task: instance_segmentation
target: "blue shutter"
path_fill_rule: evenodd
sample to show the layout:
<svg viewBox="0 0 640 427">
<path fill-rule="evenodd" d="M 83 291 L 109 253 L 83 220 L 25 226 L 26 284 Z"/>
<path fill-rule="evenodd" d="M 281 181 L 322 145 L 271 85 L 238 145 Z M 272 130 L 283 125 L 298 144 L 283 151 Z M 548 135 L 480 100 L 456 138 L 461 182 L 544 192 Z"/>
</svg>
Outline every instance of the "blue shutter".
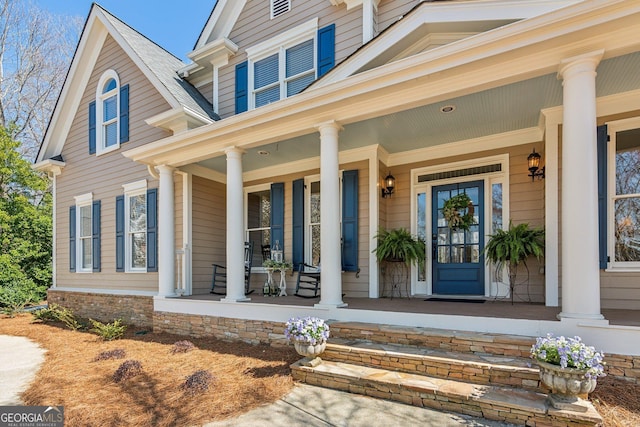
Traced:
<svg viewBox="0 0 640 427">
<path fill-rule="evenodd" d="M 270 244 L 272 248 L 275 244 L 275 241 L 278 240 L 281 248 L 284 252 L 284 183 L 274 183 L 271 185 L 270 200 L 271 207 L 270 222 L 271 231 L 270 236 Z"/>
<path fill-rule="evenodd" d="M 120 143 L 123 143 L 129 141 L 129 86 L 128 84 L 121 87 L 120 92 Z"/>
<path fill-rule="evenodd" d="M 125 227 L 124 202 L 124 196 L 117 196 L 116 199 L 116 272 L 125 272 L 125 235 L 124 237 Z"/>
<path fill-rule="evenodd" d="M 158 244 L 157 237 L 158 239 L 157 218 L 157 189 L 149 189 L 147 192 L 147 272 L 158 272 L 158 254 L 157 250 Z"/>
<path fill-rule="evenodd" d="M 69 265 L 69 269 L 72 273 L 76 271 L 76 206 L 71 206 L 69 209 Z"/>
<path fill-rule="evenodd" d="M 92 262 L 92 266 L 93 272 L 101 272 L 101 201 L 94 201 L 92 207 L 92 255 L 93 257 Z"/>
<path fill-rule="evenodd" d="M 335 23 L 318 30 L 317 37 L 318 48 L 317 49 L 317 61 L 318 67 L 317 76 L 320 77 L 333 68 L 335 61 Z"/>
<path fill-rule="evenodd" d="M 304 179 L 301 179 L 293 181 L 292 198 L 293 202 L 292 211 L 292 261 L 295 269 L 300 264 L 304 262 Z"/>
<path fill-rule="evenodd" d="M 608 140 L 607 125 L 603 125 L 597 127 L 597 154 L 598 176 L 598 202 L 599 224 L 599 269 L 606 269 L 608 261 L 607 248 L 607 164 Z"/>
<path fill-rule="evenodd" d="M 358 271 L 358 170 L 343 171 L 342 206 L 342 271 Z"/>
<path fill-rule="evenodd" d="M 96 104 L 93 100 L 89 105 L 89 123 L 88 127 L 89 133 L 88 137 L 89 141 L 89 154 L 96 154 Z"/>
<path fill-rule="evenodd" d="M 244 112 L 248 110 L 248 65 L 247 61 L 236 65 L 235 72 L 235 113 L 238 114 Z"/>
</svg>

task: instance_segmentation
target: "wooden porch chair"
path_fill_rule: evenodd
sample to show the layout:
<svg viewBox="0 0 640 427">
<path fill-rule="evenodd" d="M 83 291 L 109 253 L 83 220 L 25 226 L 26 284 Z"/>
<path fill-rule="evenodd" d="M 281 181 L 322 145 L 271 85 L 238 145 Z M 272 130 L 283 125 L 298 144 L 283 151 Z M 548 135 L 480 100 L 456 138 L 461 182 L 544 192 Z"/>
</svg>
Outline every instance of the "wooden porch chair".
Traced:
<svg viewBox="0 0 640 427">
<path fill-rule="evenodd" d="M 226 267 L 218 264 L 212 264 L 213 268 L 212 287 L 210 293 L 220 295 L 226 295 L 227 279 Z M 244 249 L 244 259 L 245 281 L 245 296 L 253 292 L 250 288 L 251 269 L 253 253 L 253 242 L 245 242 Z"/>
<path fill-rule="evenodd" d="M 298 274 L 295 292 L 294 295 L 304 298 L 315 298 L 319 296 L 320 288 L 320 271 L 305 271 L 305 268 L 314 269 L 318 269 L 315 267 L 301 262 L 298 267 Z"/>
</svg>

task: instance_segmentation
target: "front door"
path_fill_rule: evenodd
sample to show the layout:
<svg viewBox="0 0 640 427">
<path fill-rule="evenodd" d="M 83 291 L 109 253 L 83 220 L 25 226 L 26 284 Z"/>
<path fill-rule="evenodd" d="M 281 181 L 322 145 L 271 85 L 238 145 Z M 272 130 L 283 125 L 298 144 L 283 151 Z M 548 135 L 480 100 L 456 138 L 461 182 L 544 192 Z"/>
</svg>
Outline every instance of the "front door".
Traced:
<svg viewBox="0 0 640 427">
<path fill-rule="evenodd" d="M 433 294 L 452 295 L 484 295 L 484 258 L 482 254 L 483 248 L 484 222 L 484 181 L 469 182 L 436 186 L 432 188 L 432 231 L 432 254 Z M 451 229 L 443 215 L 443 205 L 450 198 L 461 193 L 466 193 L 472 201 L 474 221 L 469 230 Z"/>
</svg>

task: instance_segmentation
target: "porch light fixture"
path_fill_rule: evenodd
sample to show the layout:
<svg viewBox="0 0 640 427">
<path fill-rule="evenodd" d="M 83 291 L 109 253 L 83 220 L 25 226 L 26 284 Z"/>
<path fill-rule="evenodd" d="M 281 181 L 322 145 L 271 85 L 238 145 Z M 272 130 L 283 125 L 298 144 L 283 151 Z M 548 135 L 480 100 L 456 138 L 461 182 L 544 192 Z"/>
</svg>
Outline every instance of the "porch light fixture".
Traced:
<svg viewBox="0 0 640 427">
<path fill-rule="evenodd" d="M 545 175 L 545 166 L 540 170 L 541 155 L 535 151 L 535 147 L 532 153 L 528 157 L 528 169 L 530 173 L 528 176 L 532 177 L 532 182 L 534 181 L 537 176 L 539 180 L 544 179 Z"/>
<path fill-rule="evenodd" d="M 394 191 L 395 187 L 395 179 L 389 172 L 388 174 L 384 180 L 384 184 L 382 190 L 381 188 L 383 198 L 390 198 Z"/>
</svg>

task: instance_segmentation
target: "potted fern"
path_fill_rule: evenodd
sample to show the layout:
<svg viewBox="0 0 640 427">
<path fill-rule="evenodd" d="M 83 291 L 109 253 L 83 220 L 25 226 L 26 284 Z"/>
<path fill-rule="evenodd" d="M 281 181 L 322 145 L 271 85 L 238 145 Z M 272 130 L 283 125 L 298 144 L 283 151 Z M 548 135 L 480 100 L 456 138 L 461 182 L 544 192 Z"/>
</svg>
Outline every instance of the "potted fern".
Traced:
<svg viewBox="0 0 640 427">
<path fill-rule="evenodd" d="M 385 285 L 382 292 L 384 296 L 388 281 L 389 283 L 392 297 L 397 290 L 399 296 L 402 297 L 401 285 L 404 284 L 406 296 L 410 298 L 410 293 L 408 287 L 408 274 L 409 268 L 412 264 L 422 267 L 425 261 L 425 243 L 420 239 L 413 236 L 406 229 L 401 228 L 389 230 L 380 229 L 376 236 L 377 242 L 377 247 L 371 252 L 374 252 L 378 261 L 387 263 L 384 270 L 385 281 Z"/>
<path fill-rule="evenodd" d="M 420 239 L 413 236 L 405 228 L 399 228 L 390 230 L 380 229 L 375 237 L 377 240 L 377 247 L 371 252 L 374 252 L 378 261 L 403 262 L 408 266 L 414 264 L 419 265 L 423 265 L 425 258 L 425 243 Z"/>
<path fill-rule="evenodd" d="M 516 283 L 517 271 L 519 265 L 526 265 L 526 260 L 531 256 L 535 256 L 539 261 L 544 255 L 544 230 L 541 228 L 531 228 L 528 223 L 513 225 L 510 221 L 508 230 L 499 230 L 494 234 L 489 236 L 490 238 L 484 249 L 484 253 L 486 257 L 486 262 L 495 264 L 497 272 L 501 272 L 505 268 L 507 268 L 512 303 L 513 305 L 514 288 Z"/>
</svg>

